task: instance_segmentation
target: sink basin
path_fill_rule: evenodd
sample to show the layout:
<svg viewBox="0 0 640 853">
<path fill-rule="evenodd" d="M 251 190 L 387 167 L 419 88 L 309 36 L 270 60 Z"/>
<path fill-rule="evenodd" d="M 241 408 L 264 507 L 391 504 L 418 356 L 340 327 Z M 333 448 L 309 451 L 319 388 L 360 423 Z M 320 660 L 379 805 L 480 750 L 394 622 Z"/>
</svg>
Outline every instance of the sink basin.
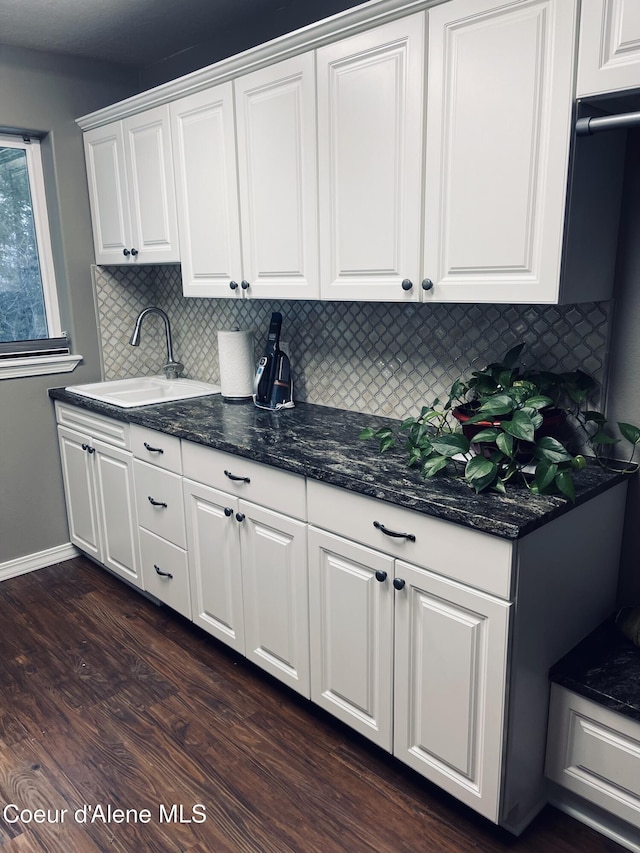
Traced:
<svg viewBox="0 0 640 853">
<path fill-rule="evenodd" d="M 82 396 L 87 397 L 117 406 L 127 408 L 180 400 L 220 393 L 220 386 L 213 385 L 185 378 L 168 379 L 163 376 L 148 376 L 71 386 L 67 386 L 66 390 Z"/>
</svg>

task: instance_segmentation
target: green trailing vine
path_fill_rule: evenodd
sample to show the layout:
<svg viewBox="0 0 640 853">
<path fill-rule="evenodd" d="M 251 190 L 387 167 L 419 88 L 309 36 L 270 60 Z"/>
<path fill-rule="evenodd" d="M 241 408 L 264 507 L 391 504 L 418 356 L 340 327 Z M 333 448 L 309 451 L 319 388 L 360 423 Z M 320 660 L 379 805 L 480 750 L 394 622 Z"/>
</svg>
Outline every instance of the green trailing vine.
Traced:
<svg viewBox="0 0 640 853">
<path fill-rule="evenodd" d="M 597 385 L 592 377 L 580 370 L 562 373 L 522 369 L 519 363 L 524 344 L 519 344 L 508 351 L 503 359 L 454 382 L 446 399 L 437 398 L 429 405 L 423 406 L 419 415 L 405 419 L 396 431 L 388 427 L 377 429 L 368 426 L 360 434 L 361 439 L 378 439 L 380 452 L 387 452 L 403 437 L 410 467 L 418 468 L 426 479 L 442 473 L 461 478 L 478 493 L 489 490 L 505 493 L 509 482 L 522 482 L 532 492 L 540 494 L 560 494 L 575 501 L 574 474 L 588 464 L 581 448 L 585 447 L 600 465 L 631 473 L 639 468 L 634 459 L 640 439 L 640 427 L 624 422 L 616 423 L 622 439 L 611 436 L 607 418 L 600 412 L 587 406 Z M 622 440 L 630 445 L 628 459 L 622 463 L 612 458 L 612 451 Z M 560 423 L 556 433 L 546 425 L 551 421 Z"/>
</svg>

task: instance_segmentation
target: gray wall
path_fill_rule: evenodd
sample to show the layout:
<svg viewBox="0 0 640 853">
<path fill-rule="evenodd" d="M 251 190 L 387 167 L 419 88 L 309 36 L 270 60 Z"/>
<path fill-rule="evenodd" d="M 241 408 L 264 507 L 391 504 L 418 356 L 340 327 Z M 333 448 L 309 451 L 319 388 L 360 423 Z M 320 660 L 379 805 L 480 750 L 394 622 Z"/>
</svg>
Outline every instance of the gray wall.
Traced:
<svg viewBox="0 0 640 853">
<path fill-rule="evenodd" d="M 46 394 L 49 387 L 91 380 L 100 378 L 99 349 L 90 274 L 93 250 L 81 131 L 73 119 L 135 93 L 138 75 L 103 63 L 59 57 L 43 52 L 23 50 L 0 45 L 0 127 L 5 130 L 25 130 L 45 134 L 43 156 L 63 328 L 71 334 L 74 352 L 84 355 L 84 362 L 71 374 L 0 380 L 0 563 L 69 542 L 52 402 Z"/>
<path fill-rule="evenodd" d="M 611 347 L 608 413 L 611 422 L 625 421 L 640 425 L 640 130 L 628 134 L 623 205 L 619 239 L 616 278 L 616 295 Z M 621 603 L 640 605 L 640 488 L 637 475 L 630 483 L 624 537 L 619 596 Z"/>
</svg>

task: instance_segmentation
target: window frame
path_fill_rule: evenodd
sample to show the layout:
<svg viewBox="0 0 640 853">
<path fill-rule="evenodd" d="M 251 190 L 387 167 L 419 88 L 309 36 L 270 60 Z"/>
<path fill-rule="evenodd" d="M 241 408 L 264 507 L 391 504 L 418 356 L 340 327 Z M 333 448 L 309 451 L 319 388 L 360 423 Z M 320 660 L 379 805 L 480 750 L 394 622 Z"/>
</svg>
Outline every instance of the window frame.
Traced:
<svg viewBox="0 0 640 853">
<path fill-rule="evenodd" d="M 0 133 L 0 146 L 17 148 L 25 151 L 33 217 L 48 335 L 43 341 L 59 338 L 66 334 L 62 329 L 60 316 L 58 292 L 53 255 L 40 143 L 40 139 L 30 134 L 8 133 Z M 0 379 L 13 378 L 54 373 L 71 372 L 82 359 L 82 356 L 69 353 L 36 354 L 30 355 L 26 352 L 18 357 L 0 357 Z"/>
</svg>

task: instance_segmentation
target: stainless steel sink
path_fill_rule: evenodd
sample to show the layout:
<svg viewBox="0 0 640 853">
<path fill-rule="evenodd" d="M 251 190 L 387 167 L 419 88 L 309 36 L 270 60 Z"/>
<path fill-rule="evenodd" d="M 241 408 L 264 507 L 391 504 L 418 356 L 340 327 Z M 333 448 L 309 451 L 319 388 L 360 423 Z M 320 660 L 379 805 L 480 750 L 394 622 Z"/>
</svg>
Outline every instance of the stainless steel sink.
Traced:
<svg viewBox="0 0 640 853">
<path fill-rule="evenodd" d="M 70 386 L 65 389 L 81 396 L 87 397 L 117 406 L 127 408 L 186 399 L 220 393 L 220 386 L 183 378 L 168 379 L 163 376 L 148 376 Z"/>
</svg>

